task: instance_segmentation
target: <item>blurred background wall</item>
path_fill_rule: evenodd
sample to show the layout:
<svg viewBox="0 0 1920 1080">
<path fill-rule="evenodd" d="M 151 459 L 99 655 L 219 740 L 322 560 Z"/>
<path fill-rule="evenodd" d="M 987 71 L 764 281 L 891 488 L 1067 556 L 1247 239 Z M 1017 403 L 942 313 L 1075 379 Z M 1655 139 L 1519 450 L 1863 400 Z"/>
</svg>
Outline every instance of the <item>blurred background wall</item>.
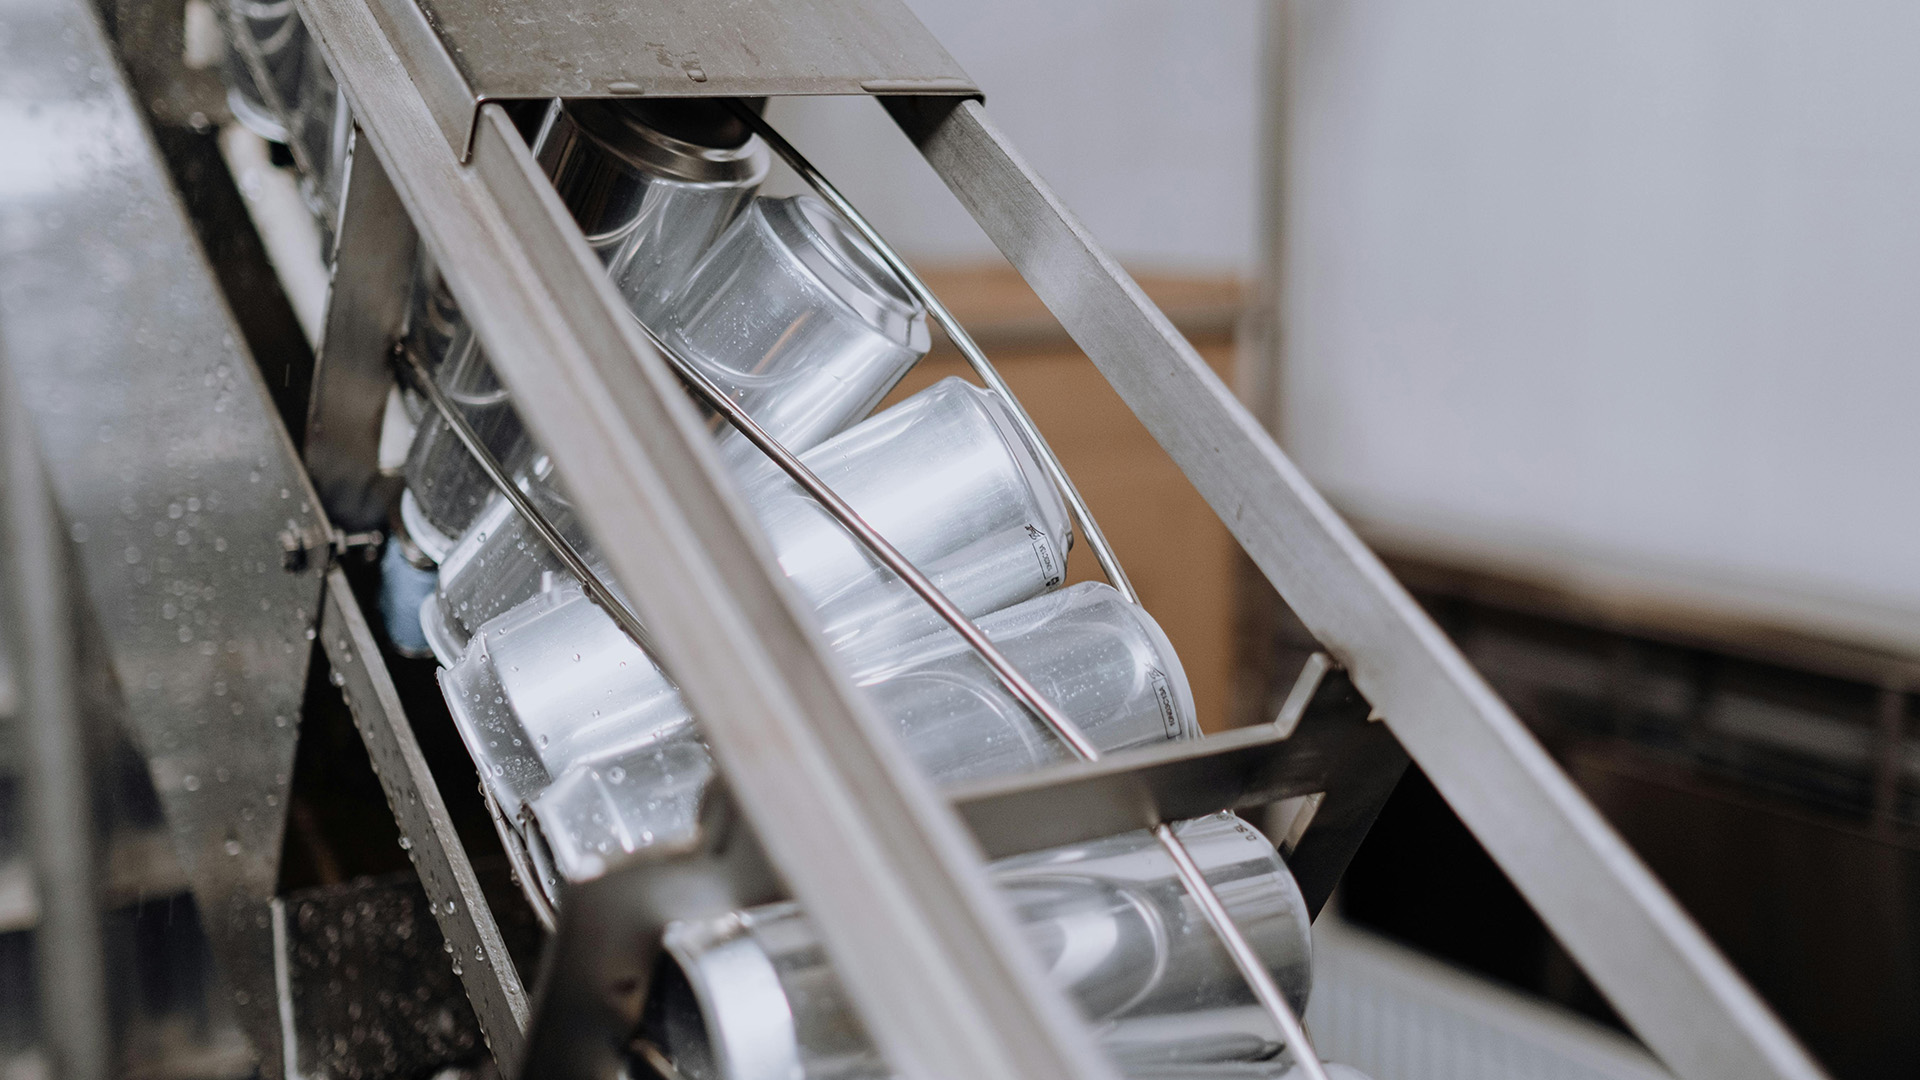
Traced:
<svg viewBox="0 0 1920 1080">
<path fill-rule="evenodd" d="M 1262 4 L 1249 0 L 1046 0 L 909 0 L 909 6 L 984 90 L 998 122 L 1108 249 L 1133 269 L 1210 275 L 1251 275 L 1260 249 L 1258 229 Z M 813 154 L 835 164 L 842 183 L 896 243 L 924 262 L 941 263 L 998 258 L 992 246 L 877 106 L 867 100 L 811 99 L 775 102 L 776 115 Z"/>
<path fill-rule="evenodd" d="M 1920 686 L 1919 306 L 1910 299 L 1920 254 L 1920 10 L 1888 0 L 1525 4 L 1487 0 L 1214 0 L 1185 4 L 910 0 L 914 9 L 986 90 L 997 120 L 1251 404 L 1728 954 L 1841 1080 L 1920 1074 L 1920 765 L 1912 690 Z M 1181 480 L 1032 306 L 974 227 L 871 102 L 815 101 L 774 107 L 922 264 L 942 269 L 974 325 L 1003 327 L 997 350 L 1109 525 L 1150 606 L 1169 626 L 1214 725 L 1259 719 L 1292 672 L 1302 640 Z M 1476 973 L 1466 984 L 1329 923 L 1326 986 L 1314 1019 L 1330 1049 L 1386 1080 L 1450 1076 L 1641 1076 L 1654 1066 L 1587 1027 L 1563 1028 L 1528 1010 L 1543 998 L 1606 1025 L 1618 1022 L 1417 771 L 1396 795 L 1347 879 L 1342 917 Z"/>
<path fill-rule="evenodd" d="M 1291 449 L 1325 490 L 1380 538 L 1657 606 L 1693 607 L 1896 650 L 1920 650 L 1920 507 L 1913 469 L 1920 460 L 1920 309 L 1911 296 L 1920 265 L 1919 9 L 1886 0 L 1807 4 L 1710 0 L 1657 4 L 1358 1 L 1299 5 L 1291 159 L 1284 429 Z"/>
</svg>

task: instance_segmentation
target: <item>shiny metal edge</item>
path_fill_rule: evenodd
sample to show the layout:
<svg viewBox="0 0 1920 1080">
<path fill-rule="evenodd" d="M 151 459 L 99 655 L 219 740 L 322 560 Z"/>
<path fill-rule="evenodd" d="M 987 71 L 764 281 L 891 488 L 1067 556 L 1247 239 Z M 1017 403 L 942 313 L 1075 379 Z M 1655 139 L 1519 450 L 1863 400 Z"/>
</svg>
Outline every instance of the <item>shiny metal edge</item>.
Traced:
<svg viewBox="0 0 1920 1080">
<path fill-rule="evenodd" d="M 113 1072 L 105 951 L 101 921 L 102 900 L 87 741 L 78 683 L 78 645 L 71 605 L 77 597 L 69 570 L 67 540 L 45 476 L 29 419 L 4 362 L 0 362 L 0 545 L 7 549 L 3 562 L 11 580 L 0 583 L 10 593 L 17 616 L 11 645 L 18 650 L 22 709 L 8 732 L 19 744 L 18 778 L 22 781 L 26 838 L 33 862 L 29 897 L 37 902 L 34 935 L 36 999 L 41 1016 L 60 1018 L 40 1029 L 51 1064 L 63 1080 L 105 1080 Z"/>
<path fill-rule="evenodd" d="M 374 154 L 360 149 L 356 132 L 349 145 L 339 230 L 331 263 L 324 329 L 318 346 L 304 444 L 304 456 L 315 487 L 334 525 L 347 530 L 385 528 L 397 479 L 381 476 L 378 458 L 382 422 L 393 381 L 389 349 L 403 327 L 414 266 L 415 239 L 411 222 Z"/>
<path fill-rule="evenodd" d="M 1328 791 L 1376 758 L 1400 755 L 1393 737 L 1380 725 L 1366 722 L 1368 706 L 1342 677 L 1328 680 L 1313 706 L 1292 731 L 1268 723 L 1190 741 L 1112 753 L 1093 763 L 1068 762 L 1028 773 L 973 782 L 948 789 L 949 797 L 991 859 L 1074 843 L 1226 810 L 1247 810 L 1290 797 Z"/>
<path fill-rule="evenodd" d="M 462 162 L 471 156 L 481 107 L 489 102 L 567 98 L 676 97 L 752 98 L 773 96 L 898 94 L 980 96 L 979 89 L 900 0 L 736 0 L 721 20 L 706 6 L 608 0 L 559 0 L 537 5 L 501 5 L 478 0 L 368 0 L 403 65 L 420 77 L 420 88 L 446 140 Z"/>
<path fill-rule="evenodd" d="M 6 0 L 0 7 L 0 108 L 18 164 L 0 202 L 0 342 L 34 425 L 48 480 L 68 531 L 75 574 L 93 611 L 135 744 L 146 762 L 178 854 L 193 887 L 228 998 L 271 1079 L 281 1071 L 267 906 L 277 887 L 286 805 L 321 584 L 317 566 L 283 569 L 289 545 L 303 551 L 328 528 L 295 453 L 94 11 L 80 0 Z"/>
<path fill-rule="evenodd" d="M 364 741 L 429 902 L 479 1022 L 503 1075 L 512 1076 L 523 1055 L 530 1008 L 526 991 L 407 718 L 373 634 L 342 570 L 329 570 L 320 637 L 335 680 Z"/>
<path fill-rule="evenodd" d="M 1485 682 L 1121 268 L 1107 255 L 990 121 L 980 103 L 890 97 L 885 103 L 905 132 L 1203 496 L 1300 618 L 1384 715 L 1386 723 L 1493 857 L 1642 1039 L 1685 1080 L 1769 1077 L 1814 1080 L 1825 1075 Z"/>
<path fill-rule="evenodd" d="M 648 347 L 517 131 L 498 107 L 482 107 L 470 168 L 461 168 L 414 81 L 367 8 L 350 0 L 302 0 L 300 6 L 407 208 L 534 433 L 578 488 L 587 522 L 643 619 L 662 638 L 665 663 L 681 683 L 748 818 L 787 885 L 815 912 L 826 946 L 889 1060 L 904 1076 L 1108 1077 L 1113 1074 L 1061 993 L 1049 984 L 989 887 L 980 859 L 963 828 L 835 665 L 721 468 L 707 431 L 665 363 Z M 532 1041 L 538 1052 L 542 1012 L 536 1009 Z"/>
</svg>

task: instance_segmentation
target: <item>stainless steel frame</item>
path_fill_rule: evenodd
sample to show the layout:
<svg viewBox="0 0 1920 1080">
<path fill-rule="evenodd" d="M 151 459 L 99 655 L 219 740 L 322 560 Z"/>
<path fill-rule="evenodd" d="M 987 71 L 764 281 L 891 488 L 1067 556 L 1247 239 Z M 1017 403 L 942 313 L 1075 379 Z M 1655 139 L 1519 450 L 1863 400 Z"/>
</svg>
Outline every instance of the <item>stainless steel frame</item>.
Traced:
<svg viewBox="0 0 1920 1080">
<path fill-rule="evenodd" d="M 72 586 L 59 516 L 46 480 L 29 416 L 7 371 L 0 367 L 0 531 L 10 580 L 0 583 L 15 601 L 18 651 L 21 776 L 27 789 L 27 818 L 39 897 L 37 986 L 41 1014 L 60 1018 L 46 1041 L 51 1063 L 62 1080 L 104 1080 L 112 1074 L 106 963 L 101 926 L 103 893 L 95 853 L 92 795 L 77 681 L 78 652 L 69 594 Z"/>
<path fill-rule="evenodd" d="M 46 169 L 53 182 L 7 186 L 0 214 L 0 355 L 11 371 L 11 393 L 29 416 L 80 594 L 89 604 L 133 740 L 144 758 L 237 1016 L 273 1077 L 280 1061 L 269 908 L 276 891 L 287 801 L 321 584 L 319 568 L 283 569 L 287 556 L 330 534 L 320 507 L 189 221 L 91 4 L 6 0 L 0 52 L 0 105 L 18 149 Z"/>
<path fill-rule="evenodd" d="M 1649 1046 L 1681 1077 L 1818 1077 L 1818 1068 L 1442 633 L 1309 483 L 1213 372 L 1008 144 L 977 104 L 895 98 L 888 105 L 909 136 L 1213 508 L 1294 612 L 1344 668 L 1406 749 L 1574 957 Z"/>
<path fill-rule="evenodd" d="M 736 0 L 721 21 L 701 5 L 620 5 L 591 0 L 564 0 L 536 5 L 503 5 L 477 0 L 368 0 L 395 54 L 413 76 L 441 132 L 463 162 L 472 153 L 482 106 L 488 102 L 574 97 L 735 97 L 895 93 L 978 96 L 979 90 L 905 6 L 888 0 Z"/>
<path fill-rule="evenodd" d="M 825 943 L 887 1057 L 906 1075 L 1107 1076 L 1090 1037 L 1020 943 L 957 819 L 917 773 L 826 654 L 721 470 L 705 431 L 666 365 L 642 339 L 517 132 L 497 105 L 482 107 L 470 165 L 461 166 L 435 131 L 434 115 L 369 8 L 348 0 L 321 0 L 301 6 L 396 190 L 532 429 L 565 475 L 594 478 L 583 516 L 642 619 L 661 641 L 662 658 L 699 714 L 731 788 L 783 880 L 814 913 Z M 569 904 L 562 917 L 562 939 L 583 905 Z M 530 1038 L 537 1053 L 545 1019 L 537 1015 Z"/>
<path fill-rule="evenodd" d="M 1643 1039 L 1683 1078 L 1817 1078 L 1821 1073 L 1436 628 L 990 123 L 970 84 L 904 10 L 884 0 L 753 0 L 726 42 L 714 40 L 708 15 L 571 0 L 522 26 L 479 0 L 297 0 L 363 129 L 352 156 L 307 458 L 339 520 L 361 526 L 378 500 L 368 447 L 411 244 L 426 243 L 531 430 L 573 485 L 585 522 L 704 726 L 732 795 L 713 807 L 700 846 L 636 860 L 568 896 L 530 1003 L 342 573 L 328 573 L 321 639 L 376 763 L 442 931 L 461 963 L 461 981 L 503 1067 L 526 1075 L 607 1076 L 622 1058 L 666 920 L 718 913 L 784 891 L 806 904 L 864 1022 L 901 1076 L 1107 1077 L 1113 1073 L 1061 995 L 1045 981 L 985 881 L 981 847 L 996 855 L 1294 794 L 1326 793 L 1293 858 L 1311 899 L 1321 902 L 1410 753 Z M 673 372 L 637 328 L 496 98 L 637 93 L 735 96 L 795 92 L 881 93 L 897 121 L 1203 495 L 1327 651 L 1304 675 L 1295 715 L 1262 730 L 1060 768 L 943 797 L 931 789 L 840 672 L 774 564 Z M 270 616 L 244 624 L 287 654 L 244 658 L 241 683 L 160 637 L 144 582 L 108 557 L 138 542 L 98 491 L 104 469 L 176 467 L 158 450 L 130 466 L 86 442 L 100 405 L 73 427 L 49 366 L 29 367 L 27 400 L 57 446 L 48 454 L 63 512 L 99 540 L 80 549 L 96 606 L 122 616 L 107 626 L 148 755 L 203 904 L 227 903 L 228 967 L 254 996 L 276 861 L 278 820 L 255 801 L 185 798 L 179 762 L 244 747 L 233 771 L 283 801 L 293 732 L 258 724 L 302 684 L 318 574 L 278 570 L 278 552 L 323 547 L 331 532 L 230 333 L 226 347 L 199 340 L 192 354 L 234 358 L 221 399 L 247 407 L 213 421 L 160 382 L 108 420 L 143 439 L 210 422 L 230 440 L 192 463 L 212 474 L 251 458 L 290 499 L 286 522 L 241 516 L 217 526 L 242 563 L 269 567 Z M 255 724 L 194 732 L 179 723 L 218 684 Z M 228 325 L 215 298 L 175 307 L 180 334 L 206 337 Z M 34 252 L 80 280 L 82 248 Z M 206 845 L 230 836 L 247 857 L 223 869 Z M 99 336 L 67 351 L 82 365 L 110 352 Z M 0 287 L 0 316 L 19 313 L 33 295 Z M 279 1033 L 253 1025 L 271 1074 Z M 49 70 L 48 84 L 86 98 L 85 83 Z M 226 608 L 221 641 L 252 617 Z M 139 475 L 138 493 L 162 490 L 169 477 Z M 153 670 L 173 695 L 142 694 Z M 20 337 L 0 318 L 11 357 Z"/>
</svg>

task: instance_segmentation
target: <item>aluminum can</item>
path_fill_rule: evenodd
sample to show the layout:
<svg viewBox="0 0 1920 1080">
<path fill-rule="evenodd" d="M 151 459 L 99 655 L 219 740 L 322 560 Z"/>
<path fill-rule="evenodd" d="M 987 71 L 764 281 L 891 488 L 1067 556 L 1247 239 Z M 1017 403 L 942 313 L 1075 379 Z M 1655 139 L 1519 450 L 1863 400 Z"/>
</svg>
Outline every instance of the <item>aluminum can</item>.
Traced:
<svg viewBox="0 0 1920 1080">
<path fill-rule="evenodd" d="M 997 394 L 948 378 L 801 455 L 802 461 L 972 616 L 999 609 L 1059 585 L 1072 535 L 1066 505 Z M 879 565 L 837 521 L 773 465 L 763 460 L 738 469 L 749 505 L 767 531 L 781 565 L 819 615 L 831 643 L 850 654 L 937 633 L 944 625 L 906 584 Z M 475 628 L 533 595 L 546 572 L 562 572 L 560 564 L 505 500 L 489 507 L 441 562 L 437 612 L 423 620 L 439 626 L 437 653 L 455 654 Z M 521 485 L 553 523 L 594 563 L 593 545 L 573 515 L 572 505 L 544 466 L 536 462 Z"/>
<path fill-rule="evenodd" d="M 1104 753 L 1200 736 L 1188 679 L 1168 638 L 1146 611 L 1103 583 L 1087 582 L 1025 601 L 979 620 L 979 624 L 1018 670 L 1080 726 Z M 891 720 L 915 758 L 934 780 L 945 783 L 1011 774 L 1073 759 L 1067 747 L 1006 689 L 978 654 L 950 628 L 865 658 L 855 678 L 884 717 Z"/>
<path fill-rule="evenodd" d="M 580 762 L 612 760 L 692 722 L 679 693 L 649 658 L 571 581 L 563 582 L 483 628 L 460 661 L 440 673 L 440 683 L 457 726 L 486 784 L 502 807 L 511 810 L 531 801 L 552 784 L 555 777 Z"/>
<path fill-rule="evenodd" d="M 1151 833 L 1141 831 L 997 861 L 988 871 L 1053 982 L 1077 1001 L 1115 1065 L 1130 1076 L 1242 1077 L 1265 1064 L 1277 1079 L 1282 1042 Z M 655 982 L 641 1030 L 691 1080 L 865 1080 L 892 1076 L 851 1008 L 802 909 L 791 902 L 742 911 L 713 920 L 670 924 L 663 943 L 674 964 Z M 1230 812 L 1178 823 L 1174 828 L 1296 1011 L 1304 1011 L 1311 979 L 1310 917 L 1297 885 L 1265 836 Z"/>
<path fill-rule="evenodd" d="M 569 581 L 482 628 L 464 657 L 440 676 L 457 727 L 498 803 L 510 809 L 525 807 L 533 846 L 546 846 L 561 877 L 580 882 L 599 875 L 609 860 L 694 831 L 701 794 L 712 767 L 685 702 L 633 643 Z M 1040 691 L 1064 710 L 1104 752 L 1198 736 L 1197 719 L 1184 671 L 1166 636 L 1147 613 L 1104 584 L 1086 583 L 982 617 L 978 624 Z M 903 644 L 852 673 L 856 683 L 899 732 L 910 755 L 938 783 L 984 778 L 1030 769 L 1068 757 L 1050 733 L 1017 702 L 958 637 L 950 633 Z"/>
<path fill-rule="evenodd" d="M 228 104 L 236 119 L 260 138 L 284 144 L 290 139 L 282 110 L 295 107 L 301 90 L 305 64 L 316 57 L 308 48 L 308 31 L 296 10 L 293 0 L 224 0 L 222 24 L 225 46 L 220 73 L 228 88 Z M 246 56 L 249 51 L 258 57 L 272 91 L 264 90 Z"/>
<path fill-rule="evenodd" d="M 447 422 L 435 411 L 425 414 L 414 435 L 403 472 L 406 482 L 400 505 L 400 521 L 410 540 L 434 561 L 440 563 L 495 492 L 491 481 Z M 488 450 L 509 469 L 521 464 L 532 452 L 522 424 L 468 324 L 460 322 L 433 377 Z"/>
<path fill-rule="evenodd" d="M 665 338 L 777 439 L 796 453 L 814 447 L 868 414 L 930 346 L 925 311 L 881 259 L 824 204 L 810 195 L 784 198 L 758 198 L 713 245 L 672 301 Z M 757 462 L 758 452 L 730 429 L 721 433 L 722 457 L 732 465 Z"/>
<path fill-rule="evenodd" d="M 220 73 L 228 88 L 227 100 L 236 119 L 259 137 L 290 147 L 301 170 L 299 191 L 323 230 L 323 239 L 331 242 L 352 121 L 347 106 L 315 39 L 299 16 L 291 0 L 226 0 L 221 18 L 225 48 Z M 259 58 L 264 84 L 246 58 L 249 51 Z"/>
<path fill-rule="evenodd" d="M 802 456 L 808 466 L 970 617 L 998 610 L 1060 585 L 1072 534 L 1066 505 L 999 395 L 950 377 L 854 427 Z M 907 584 L 889 571 L 828 511 L 783 473 L 764 461 L 743 483 L 746 499 L 767 532 L 783 571 L 815 609 L 830 645 L 850 657 L 935 633 L 946 625 Z"/>
<path fill-rule="evenodd" d="M 718 100 L 555 101 L 537 139 L 538 158 L 637 318 L 658 330 L 670 298 L 685 287 L 693 268 L 740 213 L 768 172 L 771 157 L 765 145 Z"/>
<path fill-rule="evenodd" d="M 769 156 L 764 144 L 715 102 L 677 101 L 581 102 L 551 107 L 534 151 L 593 246 L 616 273 L 638 318 L 659 318 L 662 294 L 683 286 L 692 268 L 746 203 L 768 170 Z M 408 457 L 402 519 L 414 543 L 439 562 L 483 510 L 493 486 L 442 418 L 432 413 L 423 418 Z M 464 318 L 436 311 L 437 298 L 418 294 L 431 288 L 436 274 L 417 273 L 414 312 L 442 314 L 409 331 L 424 357 L 443 356 L 435 375 L 495 456 L 512 469 L 535 456 L 526 433 Z"/>
<path fill-rule="evenodd" d="M 466 649 L 467 643 L 480 626 L 514 608 L 542 591 L 548 579 L 571 577 L 560 560 L 506 498 L 495 494 L 441 561 L 434 598 L 421 614 L 436 656 L 443 666 L 451 666 Z M 538 455 L 516 476 L 516 484 L 539 511 L 592 566 L 599 567 L 602 580 L 617 588 L 592 539 L 578 520 L 571 501 L 545 455 Z"/>
</svg>

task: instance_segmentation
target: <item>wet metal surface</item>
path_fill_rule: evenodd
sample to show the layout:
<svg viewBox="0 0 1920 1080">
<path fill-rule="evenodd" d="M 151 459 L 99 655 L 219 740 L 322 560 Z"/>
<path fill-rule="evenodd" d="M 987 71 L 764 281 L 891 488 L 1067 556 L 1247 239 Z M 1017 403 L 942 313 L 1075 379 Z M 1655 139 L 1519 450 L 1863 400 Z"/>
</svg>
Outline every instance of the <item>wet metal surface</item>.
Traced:
<svg viewBox="0 0 1920 1080">
<path fill-rule="evenodd" d="M 422 1076 L 448 1065 L 472 1061 L 485 1053 L 479 1029 L 467 1001 L 424 892 L 410 873 L 313 888 L 290 895 L 277 904 L 279 959 L 284 971 L 288 1011 L 296 1033 L 294 1067 L 308 1080 L 360 1080 L 371 1077 Z"/>
<path fill-rule="evenodd" d="M 560 0 L 539 4 L 502 3 L 498 0 L 372 0 L 370 7 L 408 68 L 425 76 L 419 88 L 447 140 L 463 160 L 470 151 L 478 109 L 485 101 L 622 96 L 735 97 L 806 94 L 978 94 L 975 85 L 904 4 L 895 0 L 732 0 L 718 19 L 708 5 L 626 0 Z"/>
<path fill-rule="evenodd" d="M 0 350 L 21 387 L 81 580 L 104 638 L 137 744 L 148 763 L 177 851 L 201 904 L 234 1006 L 272 1077 L 279 1069 L 268 903 L 277 879 L 283 817 L 319 594 L 318 566 L 296 573 L 282 569 L 283 533 L 319 537 L 322 521 L 273 408 L 90 9 L 78 0 L 0 0 L 0 242 Z"/>
</svg>

